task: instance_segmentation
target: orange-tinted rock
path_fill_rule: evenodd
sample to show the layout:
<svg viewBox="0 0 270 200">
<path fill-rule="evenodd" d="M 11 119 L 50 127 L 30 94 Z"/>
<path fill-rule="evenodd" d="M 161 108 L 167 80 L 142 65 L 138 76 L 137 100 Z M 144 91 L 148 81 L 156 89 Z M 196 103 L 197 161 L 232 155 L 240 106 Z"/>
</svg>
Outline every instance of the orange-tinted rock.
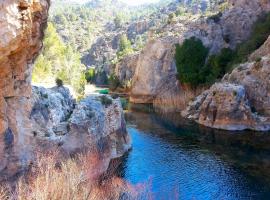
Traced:
<svg viewBox="0 0 270 200">
<path fill-rule="evenodd" d="M 29 128 L 28 117 L 31 110 L 30 100 L 31 94 L 31 82 L 32 64 L 39 52 L 42 46 L 43 31 L 44 31 L 46 25 L 50 0 L 5 0 L 0 2 L 0 160 L 0 170 L 4 168 L 6 161 L 3 151 L 7 144 L 7 138 L 12 138 L 16 144 L 23 141 L 20 140 L 23 138 L 21 134 L 25 134 Z"/>
</svg>

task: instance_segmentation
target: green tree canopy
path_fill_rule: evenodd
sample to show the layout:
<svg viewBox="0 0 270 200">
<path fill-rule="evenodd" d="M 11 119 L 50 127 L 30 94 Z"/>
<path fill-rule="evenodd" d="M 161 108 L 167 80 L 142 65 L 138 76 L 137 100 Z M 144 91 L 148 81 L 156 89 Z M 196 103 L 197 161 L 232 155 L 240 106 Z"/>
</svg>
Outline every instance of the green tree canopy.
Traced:
<svg viewBox="0 0 270 200">
<path fill-rule="evenodd" d="M 203 44 L 201 40 L 197 39 L 193 36 L 192 38 L 185 40 L 181 47 L 178 43 L 176 46 L 176 50 L 175 57 L 178 74 L 178 77 L 181 82 L 184 83 L 190 84 L 192 86 L 196 86 L 202 82 L 201 78 L 201 74 L 208 54 L 208 50 Z"/>
</svg>

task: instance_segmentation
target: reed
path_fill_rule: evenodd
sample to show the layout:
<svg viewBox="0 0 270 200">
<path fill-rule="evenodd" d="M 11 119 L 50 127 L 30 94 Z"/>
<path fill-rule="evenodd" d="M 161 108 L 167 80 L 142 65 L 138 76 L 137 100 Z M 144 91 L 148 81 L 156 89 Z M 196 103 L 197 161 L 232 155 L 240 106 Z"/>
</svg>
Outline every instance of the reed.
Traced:
<svg viewBox="0 0 270 200">
<path fill-rule="evenodd" d="M 3 200 L 95 200 L 118 199 L 122 199 L 123 197 L 128 200 L 141 199 L 140 196 L 139 189 L 131 185 L 120 178 L 113 176 L 104 178 L 101 174 L 97 166 L 99 166 L 101 161 L 97 155 L 80 155 L 75 158 L 70 158 L 64 161 L 59 162 L 55 154 L 47 154 L 49 155 L 39 157 L 33 166 L 32 166 L 28 175 L 20 179 L 14 188 L 2 187 L 0 190 L 0 199 Z M 114 174 L 109 172 L 107 173 Z"/>
<path fill-rule="evenodd" d="M 163 113 L 176 112 L 180 112 L 185 109 L 188 105 L 190 101 L 191 101 L 197 96 L 207 89 L 204 87 L 199 87 L 201 88 L 193 89 L 194 90 L 188 89 L 182 89 L 180 92 L 176 93 L 166 93 L 166 95 L 162 95 L 159 97 L 155 98 L 153 102 L 153 106 L 156 112 Z"/>
</svg>

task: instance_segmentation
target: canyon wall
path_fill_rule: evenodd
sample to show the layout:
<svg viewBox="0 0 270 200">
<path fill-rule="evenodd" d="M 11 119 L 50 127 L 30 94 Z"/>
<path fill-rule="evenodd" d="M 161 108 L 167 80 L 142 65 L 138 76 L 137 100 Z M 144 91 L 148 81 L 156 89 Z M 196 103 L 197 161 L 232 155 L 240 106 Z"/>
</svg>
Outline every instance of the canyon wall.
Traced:
<svg viewBox="0 0 270 200">
<path fill-rule="evenodd" d="M 132 82 L 130 102 L 136 103 L 175 104 L 179 109 L 183 109 L 185 107 L 183 99 L 187 96 L 194 97 L 197 92 L 192 94 L 179 84 L 176 79 L 177 71 L 174 62 L 174 47 L 177 43 L 181 44 L 186 39 L 194 36 L 195 37 L 201 39 L 205 46 L 209 48 L 211 54 L 216 54 L 223 48 L 235 48 L 237 44 L 241 43 L 249 37 L 254 23 L 264 12 L 270 11 L 270 2 L 263 0 L 255 0 L 253 1 L 245 0 L 239 1 L 229 1 L 230 8 L 221 14 L 213 17 L 203 17 L 195 15 L 191 17 L 179 17 L 175 23 L 169 24 L 157 31 L 160 32 L 159 36 L 150 40 L 144 49 L 140 54 L 136 64 L 136 70 Z M 176 101 L 173 99 L 179 99 Z"/>
<path fill-rule="evenodd" d="M 249 62 L 241 64 L 230 73 L 225 75 L 220 83 L 216 83 L 208 90 L 204 92 L 193 101 L 189 105 L 186 110 L 182 112 L 183 116 L 196 121 L 200 124 L 210 127 L 229 130 L 241 130 L 250 129 L 260 131 L 266 131 L 270 130 L 270 54 L 269 49 L 270 39 L 268 39 L 262 46 L 249 57 Z"/>
<path fill-rule="evenodd" d="M 0 149 L 0 158 L 4 157 L 3 152 L 7 145 L 19 142 L 24 139 L 19 137 L 20 133 L 26 131 L 29 127 L 29 123 L 27 123 L 27 117 L 30 113 L 31 109 L 30 101 L 31 91 L 31 78 L 32 64 L 39 52 L 42 46 L 43 33 L 46 25 L 50 0 L 5 0 L 0 2 Z M 5 166 L 5 159 L 1 159 L 0 170 Z"/>
</svg>

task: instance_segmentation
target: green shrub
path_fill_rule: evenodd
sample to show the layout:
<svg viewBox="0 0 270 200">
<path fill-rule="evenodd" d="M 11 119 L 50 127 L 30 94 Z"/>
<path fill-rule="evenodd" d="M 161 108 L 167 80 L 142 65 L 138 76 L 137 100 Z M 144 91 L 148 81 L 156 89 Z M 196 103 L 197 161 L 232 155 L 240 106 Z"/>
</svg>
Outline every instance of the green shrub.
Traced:
<svg viewBox="0 0 270 200">
<path fill-rule="evenodd" d="M 168 17 L 168 22 L 166 23 L 171 24 L 175 21 L 176 15 L 175 13 L 170 13 Z"/>
<path fill-rule="evenodd" d="M 216 23 L 218 23 L 219 22 L 221 17 L 222 17 L 222 13 L 220 12 L 216 14 L 209 17 L 207 18 L 211 20 L 212 20 Z"/>
<path fill-rule="evenodd" d="M 112 100 L 108 97 L 106 95 L 102 95 L 101 97 L 100 95 L 100 101 L 102 104 L 103 105 L 106 107 L 110 106 L 112 104 Z"/>
<path fill-rule="evenodd" d="M 117 56 L 118 60 L 120 60 L 124 57 L 128 55 L 133 53 L 133 51 L 131 43 L 126 34 L 125 34 L 121 36 L 120 41 L 120 45 L 118 53 L 117 51 Z"/>
<path fill-rule="evenodd" d="M 63 85 L 63 81 L 61 79 L 57 78 L 56 80 L 56 84 L 58 87 L 62 87 Z"/>
<path fill-rule="evenodd" d="M 37 82 L 47 81 L 49 82 L 54 79 L 60 79 L 62 82 L 55 83 L 59 86 L 63 86 L 63 82 L 72 86 L 77 95 L 83 95 L 84 91 L 85 79 L 84 71 L 85 73 L 85 66 L 80 62 L 81 55 L 74 49 L 69 45 L 64 44 L 57 32 L 56 29 L 52 23 L 48 23 L 48 26 L 45 33 L 44 42 L 44 47 L 40 55 L 36 61 L 35 66 L 33 73 L 33 81 Z"/>
<path fill-rule="evenodd" d="M 109 76 L 109 88 L 112 90 L 116 90 L 119 86 L 120 88 L 121 84 L 119 78 L 114 74 L 113 74 Z"/>
<path fill-rule="evenodd" d="M 243 62 L 247 60 L 248 56 L 254 51 L 260 47 L 267 39 L 270 33 L 270 13 L 266 14 L 264 14 L 264 15 L 260 17 L 254 25 L 251 35 L 248 40 L 238 46 L 236 50 L 237 50 L 237 59 L 233 62 L 238 63 Z"/>
<path fill-rule="evenodd" d="M 128 100 L 125 98 L 121 98 L 120 101 L 121 99 L 121 103 L 123 110 L 127 110 L 128 108 Z"/>
<path fill-rule="evenodd" d="M 95 69 L 93 68 L 91 68 L 87 70 L 85 74 L 85 78 L 88 83 L 93 83 L 95 79 Z"/>
<path fill-rule="evenodd" d="M 208 54 L 208 50 L 203 44 L 201 40 L 197 39 L 193 36 L 192 38 L 185 40 L 181 47 L 178 43 L 176 46 L 176 50 L 175 57 L 179 80 L 184 83 L 190 84 L 191 86 L 195 86 L 195 87 L 201 83 L 202 83 L 201 76 L 204 64 Z"/>
<path fill-rule="evenodd" d="M 232 50 L 228 48 L 223 48 L 219 54 L 210 56 L 207 62 L 207 63 L 204 67 L 201 77 L 204 83 L 211 83 L 218 79 L 222 78 L 229 70 L 230 63 L 234 60 L 235 54 L 236 53 Z"/>
</svg>

